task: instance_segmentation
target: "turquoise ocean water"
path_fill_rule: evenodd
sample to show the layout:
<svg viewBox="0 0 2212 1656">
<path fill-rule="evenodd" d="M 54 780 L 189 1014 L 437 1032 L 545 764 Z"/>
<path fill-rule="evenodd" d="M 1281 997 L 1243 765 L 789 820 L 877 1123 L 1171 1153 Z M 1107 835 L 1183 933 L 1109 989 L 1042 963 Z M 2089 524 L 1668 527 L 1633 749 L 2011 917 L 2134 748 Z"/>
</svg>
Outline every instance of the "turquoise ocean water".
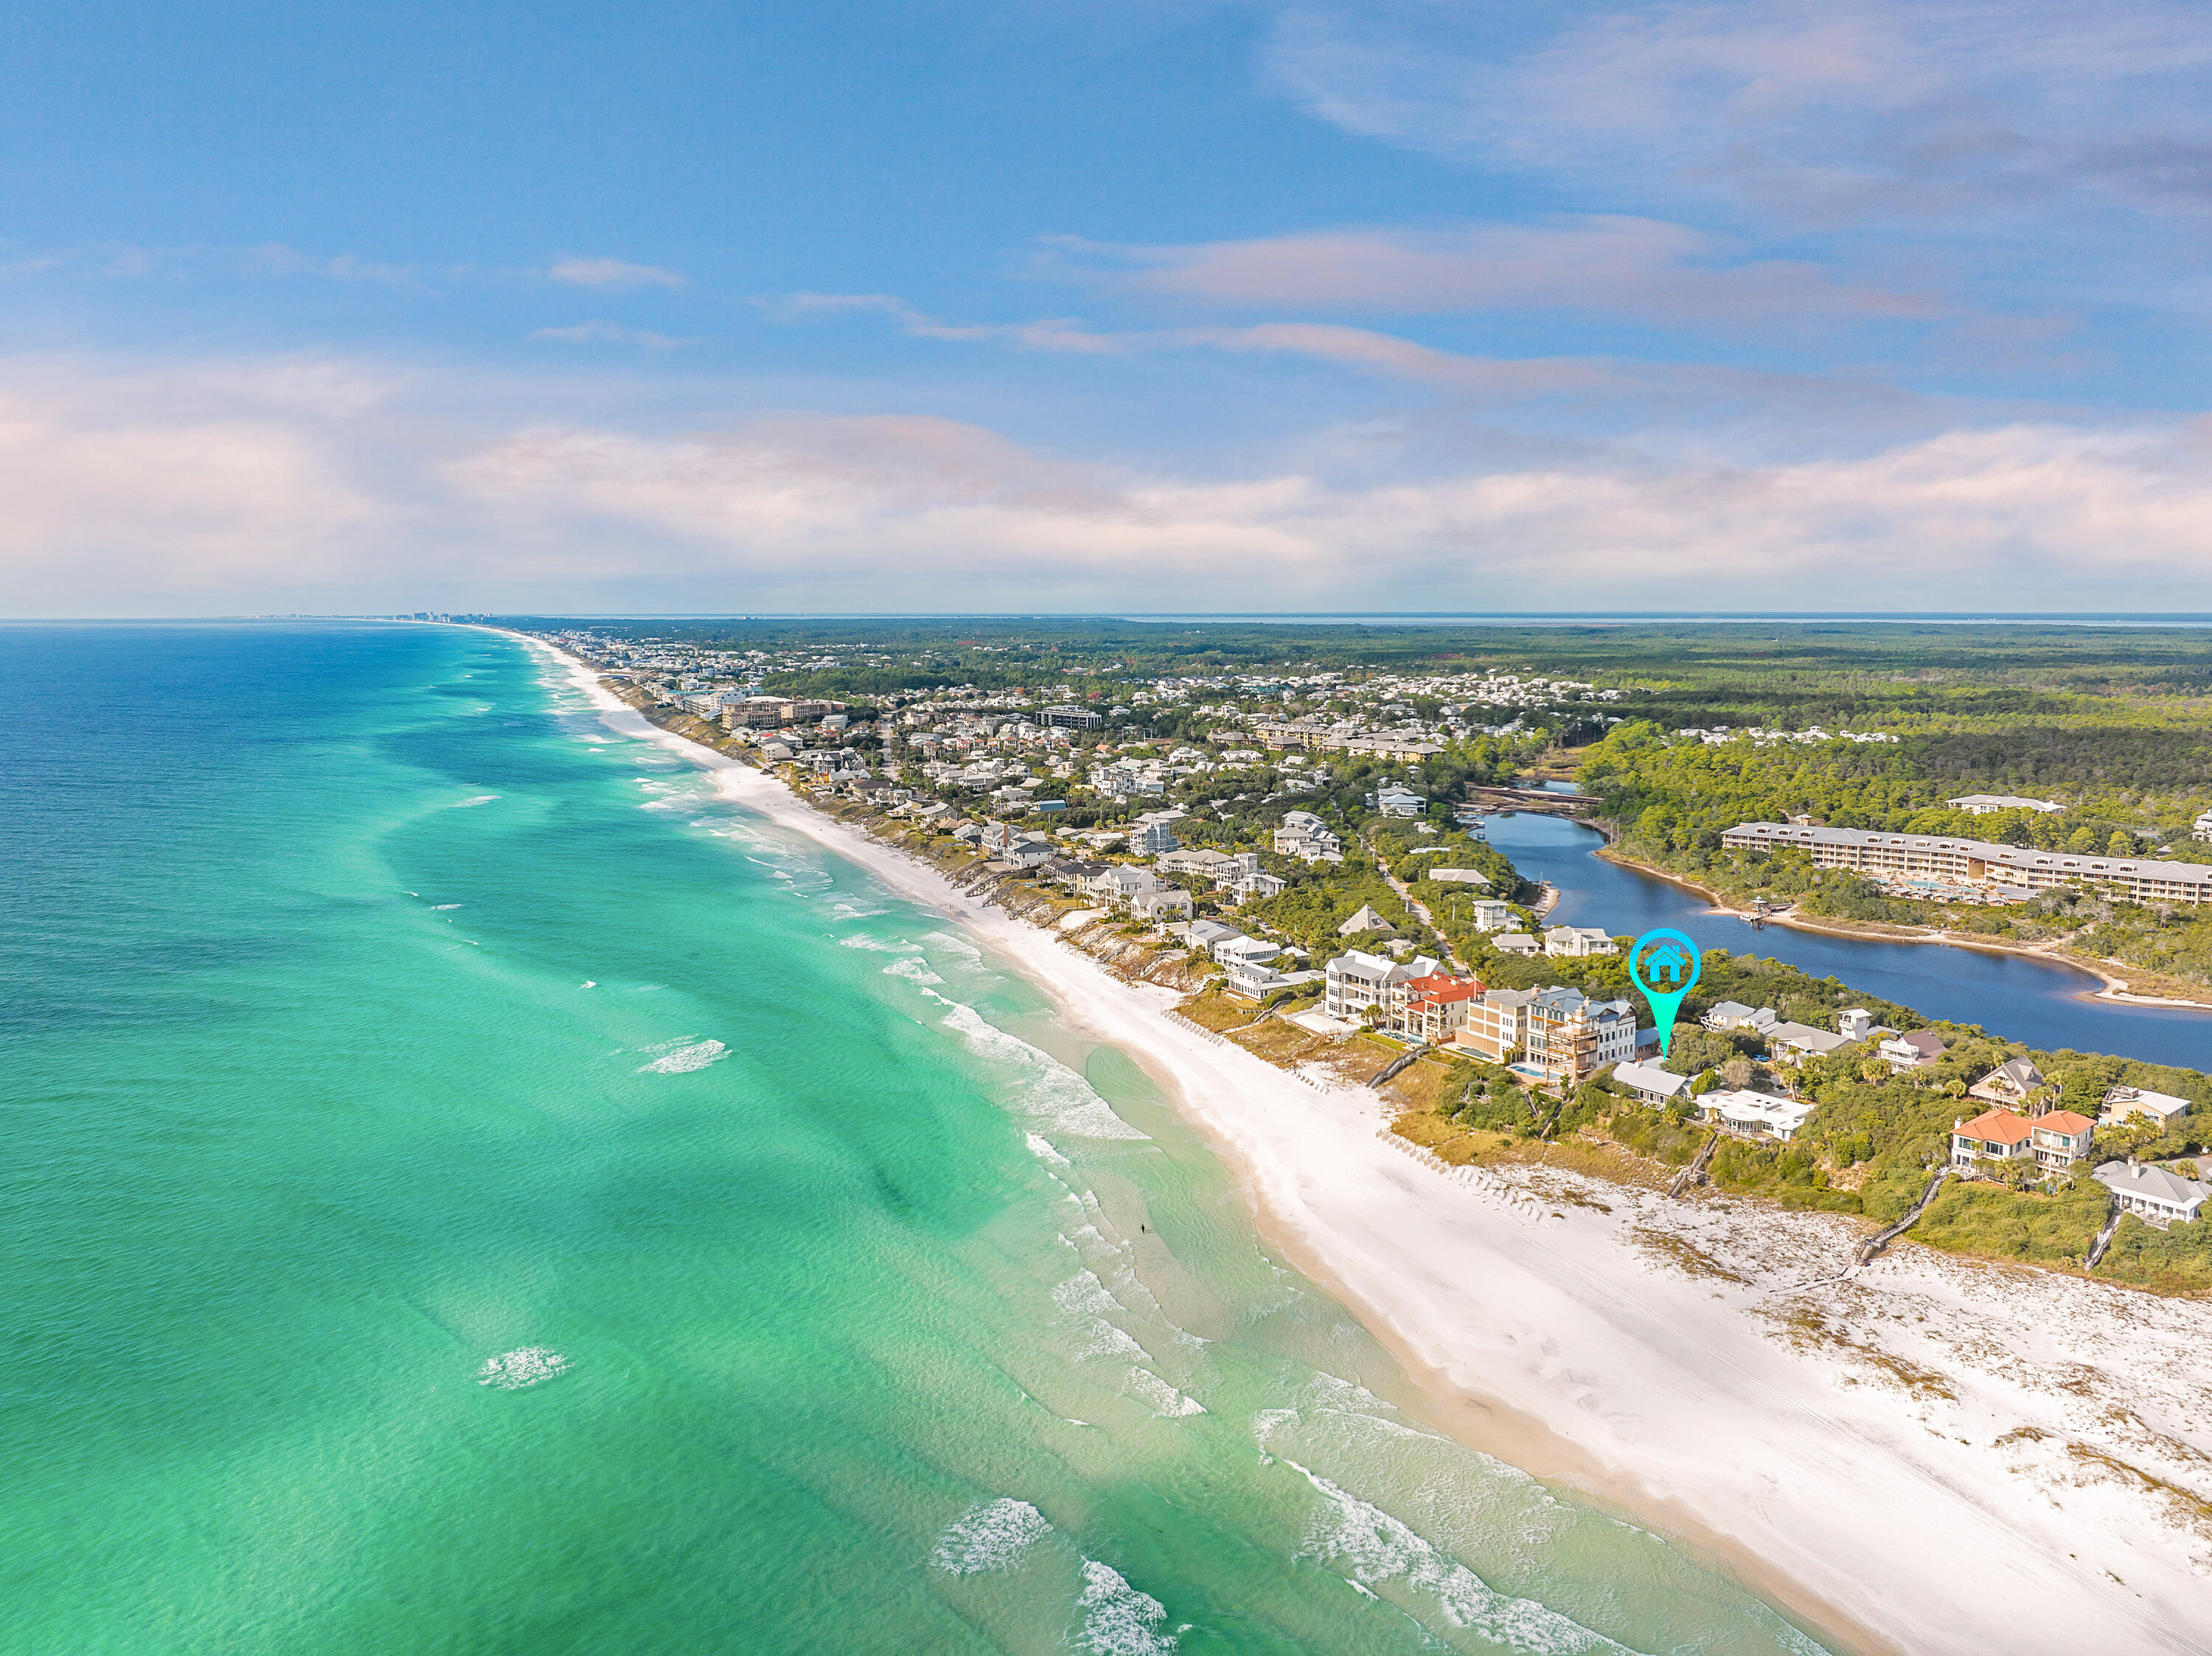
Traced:
<svg viewBox="0 0 2212 1656">
<path fill-rule="evenodd" d="M 1652 1535 L 1564 1498 L 1429 1429 L 1401 1372 L 1349 1315 L 1261 1246 L 1225 1173 L 1125 1056 L 1058 1028 L 1038 993 L 854 868 L 726 804 L 675 755 L 617 735 L 518 644 L 459 629 L 273 625 L 1 628 L 0 822 L 4 822 L 4 1349 L 0 1349 L 0 1651 L 46 1653 L 1808 1652 L 1820 1647 L 1758 1601 Z"/>
</svg>

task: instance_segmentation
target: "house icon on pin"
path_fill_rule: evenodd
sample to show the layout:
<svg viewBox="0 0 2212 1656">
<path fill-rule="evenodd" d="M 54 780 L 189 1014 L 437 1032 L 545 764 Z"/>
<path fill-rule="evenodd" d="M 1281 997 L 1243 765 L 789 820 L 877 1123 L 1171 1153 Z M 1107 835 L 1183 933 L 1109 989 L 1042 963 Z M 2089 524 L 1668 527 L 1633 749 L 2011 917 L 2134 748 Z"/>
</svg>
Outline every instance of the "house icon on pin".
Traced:
<svg viewBox="0 0 2212 1656">
<path fill-rule="evenodd" d="M 1670 983 L 1680 984 L 1684 969 L 1690 964 L 1687 957 L 1674 944 L 1666 943 L 1654 949 L 1644 956 L 1642 961 L 1643 969 L 1649 978 L 1655 983 L 1662 972 Z"/>
</svg>

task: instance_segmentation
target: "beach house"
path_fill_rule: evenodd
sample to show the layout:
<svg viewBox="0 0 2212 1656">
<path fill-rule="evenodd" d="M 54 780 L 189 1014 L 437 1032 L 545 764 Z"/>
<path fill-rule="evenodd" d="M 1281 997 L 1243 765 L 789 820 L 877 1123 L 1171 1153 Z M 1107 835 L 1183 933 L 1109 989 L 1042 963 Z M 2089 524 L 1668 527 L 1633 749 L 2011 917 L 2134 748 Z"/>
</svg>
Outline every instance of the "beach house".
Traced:
<svg viewBox="0 0 2212 1656">
<path fill-rule="evenodd" d="M 2114 1086 L 2105 1094 L 2100 1109 L 2100 1119 L 2107 1124 L 2116 1124 L 2142 1116 L 2162 1124 L 2191 1109 L 2191 1101 L 2176 1095 L 2130 1086 Z"/>
<path fill-rule="evenodd" d="M 2004 1163 L 2032 1155 L 2033 1128 L 2027 1119 L 2008 1111 L 1992 1109 L 1970 1120 L 1955 1119 L 1952 1137 L 1951 1165 L 1967 1176 L 1975 1176 L 1987 1162 Z"/>
<path fill-rule="evenodd" d="M 1725 1089 L 1711 1090 L 1696 1099 L 1702 1118 L 1734 1136 L 1747 1137 L 1771 1137 L 1786 1143 L 1792 1139 L 1815 1107 L 1809 1102 L 1747 1090 Z"/>
<path fill-rule="evenodd" d="M 1324 968 L 1325 988 L 1323 1010 L 1329 1017 L 1353 1023 L 1363 1022 L 1370 1007 L 1380 1007 L 1386 1020 L 1402 1004 L 1407 983 L 1436 974 L 1439 962 L 1424 955 L 1401 961 L 1358 950 L 1349 950 L 1328 961 Z"/>
<path fill-rule="evenodd" d="M 1880 1042 L 1876 1048 L 1876 1055 L 1899 1071 L 1931 1065 L 1942 1057 L 1948 1049 L 1946 1041 L 1934 1031 L 1923 1029 L 1891 1036 Z"/>
<path fill-rule="evenodd" d="M 1455 1036 L 1455 1044 L 1492 1063 L 1505 1064 L 1518 1057 L 1527 1046 L 1528 1008 L 1535 998 L 1536 991 L 1491 989 L 1470 999 L 1465 1021 Z"/>
<path fill-rule="evenodd" d="M 1967 1088 L 1969 1095 L 1984 1101 L 2009 1107 L 2020 1107 L 2046 1084 L 2045 1078 L 2032 1061 L 2023 1057 L 2008 1060 Z"/>
<path fill-rule="evenodd" d="M 1393 1022 L 1393 1028 L 1408 1038 L 1439 1045 L 1454 1040 L 1468 1020 L 1470 1006 L 1483 992 L 1480 981 L 1437 973 L 1407 981 L 1405 998 Z"/>
<path fill-rule="evenodd" d="M 1561 925 L 1547 930 L 1543 936 L 1544 953 L 1550 957 L 1579 957 L 1616 955 L 1619 949 L 1612 938 L 1601 928 L 1591 927 L 1579 928 Z"/>
<path fill-rule="evenodd" d="M 1691 1078 L 1674 1074 L 1654 1065 L 1634 1062 L 1619 1065 L 1613 1071 L 1613 1080 L 1640 1102 L 1655 1107 L 1665 1107 L 1686 1095 Z"/>
<path fill-rule="evenodd" d="M 2060 1171 L 2089 1157 L 2094 1123 L 2076 1113 L 2063 1110 L 2050 1110 L 2031 1119 L 2031 1144 L 2038 1165 L 2048 1171 Z"/>
<path fill-rule="evenodd" d="M 1636 1052 L 1636 1022 L 1627 1000 L 1594 1002 L 1575 988 L 1554 985 L 1535 992 L 1528 1004 L 1525 1063 L 1541 1071 L 1546 1080 L 1567 1085 L 1578 1082 L 1606 1065 L 1633 1061 Z"/>
<path fill-rule="evenodd" d="M 2192 1222 L 2197 1219 L 2212 1186 L 2152 1164 L 2139 1163 L 2131 1157 L 2125 1162 L 2112 1162 L 2097 1168 L 2091 1177 L 2107 1188 L 2119 1210 L 2133 1214 L 2155 1227 L 2163 1229 L 2175 1222 Z"/>
</svg>

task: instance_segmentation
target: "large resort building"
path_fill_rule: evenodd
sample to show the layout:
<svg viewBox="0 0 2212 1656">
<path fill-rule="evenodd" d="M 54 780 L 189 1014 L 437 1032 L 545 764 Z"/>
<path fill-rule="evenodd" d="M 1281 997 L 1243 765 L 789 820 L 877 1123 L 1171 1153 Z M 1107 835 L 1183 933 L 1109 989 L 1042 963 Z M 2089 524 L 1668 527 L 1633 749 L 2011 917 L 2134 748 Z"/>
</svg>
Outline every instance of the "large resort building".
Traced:
<svg viewBox="0 0 2212 1656">
<path fill-rule="evenodd" d="M 2131 901 L 2212 902 L 2212 865 L 2071 853 L 1943 836 L 1905 834 L 1767 822 L 1748 822 L 1723 832 L 1723 846 L 1740 850 L 1802 849 L 1809 852 L 1815 867 L 1849 870 L 1881 879 L 1924 879 L 1972 886 L 2008 887 L 2029 891 L 2078 885 L 2099 887 Z"/>
</svg>

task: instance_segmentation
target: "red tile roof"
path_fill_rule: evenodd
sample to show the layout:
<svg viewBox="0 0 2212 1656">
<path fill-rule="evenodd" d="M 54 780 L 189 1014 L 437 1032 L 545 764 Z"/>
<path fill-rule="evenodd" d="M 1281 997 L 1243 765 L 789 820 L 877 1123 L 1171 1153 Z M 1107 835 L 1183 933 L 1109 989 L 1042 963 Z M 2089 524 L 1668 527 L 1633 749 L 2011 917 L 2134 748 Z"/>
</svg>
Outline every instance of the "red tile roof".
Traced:
<svg viewBox="0 0 2212 1656">
<path fill-rule="evenodd" d="M 1479 980 L 1460 979 L 1443 974 L 1433 974 L 1408 981 L 1407 987 L 1418 1002 L 1440 1004 L 1470 999 L 1482 992 Z"/>
<path fill-rule="evenodd" d="M 2029 1139 L 2033 1126 L 2027 1119 L 2006 1111 L 1992 1110 L 1966 1122 L 1954 1131 L 1958 1137 L 2006 1144 L 2018 1144 Z"/>
<path fill-rule="evenodd" d="M 2070 1137 L 2092 1131 L 2094 1125 L 2093 1121 L 2075 1113 L 2055 1109 L 2033 1119 L 2033 1125 L 2037 1128 L 2057 1131 Z"/>
</svg>

